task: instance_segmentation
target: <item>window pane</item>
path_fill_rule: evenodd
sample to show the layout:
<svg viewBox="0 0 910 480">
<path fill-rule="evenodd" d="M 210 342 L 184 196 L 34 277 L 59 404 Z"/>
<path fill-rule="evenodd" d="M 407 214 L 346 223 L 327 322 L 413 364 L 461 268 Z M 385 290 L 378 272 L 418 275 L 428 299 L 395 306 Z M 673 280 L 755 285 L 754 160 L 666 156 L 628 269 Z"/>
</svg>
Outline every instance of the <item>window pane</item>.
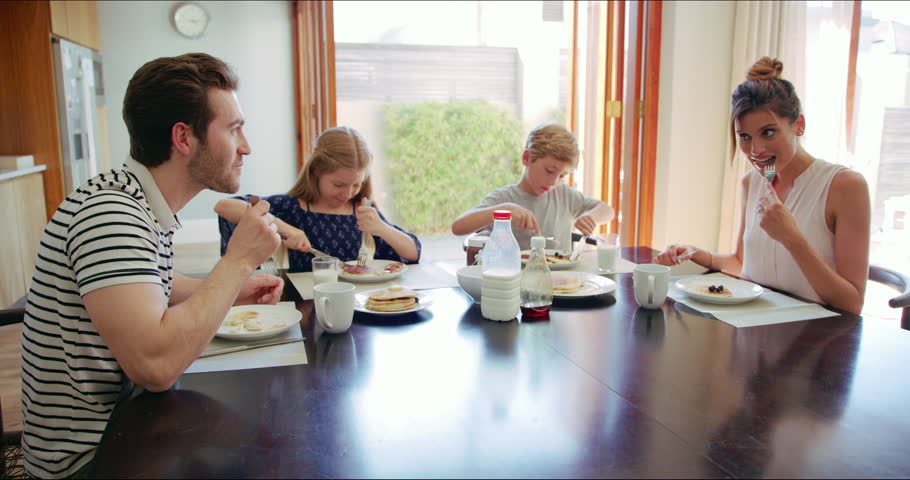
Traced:
<svg viewBox="0 0 910 480">
<path fill-rule="evenodd" d="M 863 1 L 861 29 L 857 62 L 856 135 L 855 168 L 864 174 L 869 184 L 872 203 L 872 233 L 869 261 L 910 274 L 910 81 L 910 11 L 904 2 L 881 2 Z M 894 291 L 885 289 L 880 300 L 866 299 L 870 307 L 885 305 L 885 299 L 894 296 Z M 900 311 L 884 307 L 880 313 L 899 318 Z"/>
<path fill-rule="evenodd" d="M 450 237 L 450 225 L 456 216 L 480 202 L 487 192 L 519 181 L 522 171 L 520 157 L 525 136 L 532 127 L 545 122 L 564 123 L 566 79 L 567 10 L 558 15 L 556 8 L 568 9 L 568 2 L 368 2 L 348 1 L 334 3 L 338 123 L 361 131 L 374 153 L 373 175 L 374 195 L 384 214 L 397 225 L 424 236 L 438 234 Z M 455 239 L 459 246 L 452 256 L 461 256 L 460 239 Z"/>
</svg>

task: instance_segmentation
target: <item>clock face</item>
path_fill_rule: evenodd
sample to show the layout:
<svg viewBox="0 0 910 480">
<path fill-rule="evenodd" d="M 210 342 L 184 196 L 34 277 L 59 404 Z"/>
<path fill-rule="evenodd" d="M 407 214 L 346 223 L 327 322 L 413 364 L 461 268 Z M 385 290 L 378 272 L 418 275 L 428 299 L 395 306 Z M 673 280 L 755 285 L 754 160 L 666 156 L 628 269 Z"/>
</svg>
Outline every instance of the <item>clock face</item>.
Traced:
<svg viewBox="0 0 910 480">
<path fill-rule="evenodd" d="M 178 6 L 174 12 L 174 23 L 177 30 L 183 35 L 190 38 L 199 37 L 205 31 L 208 21 L 208 14 L 200 5 L 193 3 L 186 3 Z"/>
</svg>

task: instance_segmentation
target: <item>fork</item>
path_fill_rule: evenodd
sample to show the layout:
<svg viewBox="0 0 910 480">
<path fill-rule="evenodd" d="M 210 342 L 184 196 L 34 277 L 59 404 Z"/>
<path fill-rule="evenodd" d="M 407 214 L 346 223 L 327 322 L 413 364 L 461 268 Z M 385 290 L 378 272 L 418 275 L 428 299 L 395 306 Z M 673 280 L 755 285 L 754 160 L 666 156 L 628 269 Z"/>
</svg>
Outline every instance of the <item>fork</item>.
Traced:
<svg viewBox="0 0 910 480">
<path fill-rule="evenodd" d="M 570 255 L 570 261 L 576 261 L 581 254 L 587 242 L 587 235 L 583 235 L 576 244 L 574 249 Z"/>
<path fill-rule="evenodd" d="M 359 250 L 357 261 L 357 266 L 362 268 L 366 266 L 370 256 L 370 250 L 366 246 L 367 237 L 367 233 L 363 231 L 362 236 L 362 242 L 361 246 Z M 370 200 L 365 198 L 364 203 L 365 206 L 370 206 L 372 205 Z"/>
<path fill-rule="evenodd" d="M 770 164 L 772 165 L 765 166 L 763 170 L 763 174 L 769 183 L 772 183 L 776 173 L 776 169 L 774 164 Z"/>
<path fill-rule="evenodd" d="M 260 265 L 260 270 L 264 273 L 269 274 L 275 276 L 279 276 L 278 269 L 275 261 L 272 255 L 267 260 Z M 261 197 L 254 195 L 249 195 L 249 198 L 251 206 L 255 206 L 259 201 Z"/>
</svg>

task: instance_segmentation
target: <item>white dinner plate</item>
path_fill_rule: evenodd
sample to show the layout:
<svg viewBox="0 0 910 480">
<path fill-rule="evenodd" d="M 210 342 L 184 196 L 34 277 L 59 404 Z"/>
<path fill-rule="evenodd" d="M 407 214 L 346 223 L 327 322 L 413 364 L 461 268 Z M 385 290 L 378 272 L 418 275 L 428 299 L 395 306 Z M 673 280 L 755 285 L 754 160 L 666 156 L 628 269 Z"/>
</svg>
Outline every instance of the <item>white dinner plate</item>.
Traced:
<svg viewBox="0 0 910 480">
<path fill-rule="evenodd" d="M 696 300 L 716 304 L 737 304 L 751 301 L 761 296 L 764 291 L 763 287 L 754 283 L 729 277 L 723 277 L 713 276 L 709 277 L 699 276 L 691 276 L 677 280 L 674 285 L 688 296 Z M 733 294 L 728 296 L 708 293 L 707 288 L 712 285 L 716 286 L 721 285 Z"/>
<path fill-rule="evenodd" d="M 565 263 L 547 263 L 551 271 L 556 270 L 564 270 L 571 269 L 577 266 L 580 262 L 580 260 L 576 260 Z M 545 253 L 548 255 L 552 255 L 557 253 L 564 256 L 568 256 L 571 252 L 565 252 L 553 249 L 545 249 Z M 520 252 L 522 256 L 530 254 L 530 250 L 524 250 Z M 522 265 L 525 265 L 527 261 L 525 258 L 522 258 Z"/>
<path fill-rule="evenodd" d="M 399 272 L 385 275 L 381 275 L 374 272 L 382 272 L 384 267 L 392 263 L 402 263 L 388 260 L 372 260 L 366 264 L 371 268 L 373 273 L 365 275 L 350 275 L 339 269 L 338 277 L 346 281 L 355 282 L 371 283 L 376 282 L 382 282 L 398 278 L 408 270 L 406 263 Z M 352 260 L 344 263 L 352 265 L 357 264 L 356 260 Z"/>
<path fill-rule="evenodd" d="M 291 307 L 274 305 L 246 305 L 232 307 L 229 311 L 222 324 L 216 332 L 215 336 L 231 340 L 251 340 L 265 338 L 277 335 L 298 324 L 302 317 L 302 313 Z M 231 315 L 242 311 L 253 311 L 260 315 L 256 318 L 263 323 L 263 329 L 259 331 L 248 331 L 241 326 L 228 326 L 223 324 Z"/>
<path fill-rule="evenodd" d="M 574 276 L 582 279 L 583 283 L 582 287 L 577 291 L 573 293 L 559 294 L 554 292 L 554 298 L 578 298 L 595 296 L 609 293 L 614 291 L 617 287 L 615 281 L 598 275 L 584 272 L 560 272 L 560 275 Z"/>
<path fill-rule="evenodd" d="M 371 293 L 377 290 L 371 290 L 355 294 L 354 307 L 356 311 L 378 315 L 387 316 L 391 316 L 420 311 L 428 307 L 433 304 L 433 298 L 428 294 L 417 290 L 417 304 L 411 308 L 405 310 L 393 312 L 383 312 L 371 310 L 365 307 Z M 376 289 L 380 291 L 385 289 Z"/>
</svg>

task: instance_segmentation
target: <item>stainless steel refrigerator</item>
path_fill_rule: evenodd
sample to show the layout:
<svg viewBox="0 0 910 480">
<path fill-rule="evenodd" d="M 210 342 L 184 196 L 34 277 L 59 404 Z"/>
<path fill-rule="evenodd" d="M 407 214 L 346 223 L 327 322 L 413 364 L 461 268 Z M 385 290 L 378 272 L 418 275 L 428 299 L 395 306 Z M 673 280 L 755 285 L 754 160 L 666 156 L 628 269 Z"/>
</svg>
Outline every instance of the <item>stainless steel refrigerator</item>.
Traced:
<svg viewBox="0 0 910 480">
<path fill-rule="evenodd" d="M 67 194 L 98 173 L 100 148 L 98 134 L 97 105 L 102 105 L 104 100 L 101 61 L 100 54 L 91 49 L 53 36 L 54 69 L 63 165 L 64 188 Z"/>
</svg>

